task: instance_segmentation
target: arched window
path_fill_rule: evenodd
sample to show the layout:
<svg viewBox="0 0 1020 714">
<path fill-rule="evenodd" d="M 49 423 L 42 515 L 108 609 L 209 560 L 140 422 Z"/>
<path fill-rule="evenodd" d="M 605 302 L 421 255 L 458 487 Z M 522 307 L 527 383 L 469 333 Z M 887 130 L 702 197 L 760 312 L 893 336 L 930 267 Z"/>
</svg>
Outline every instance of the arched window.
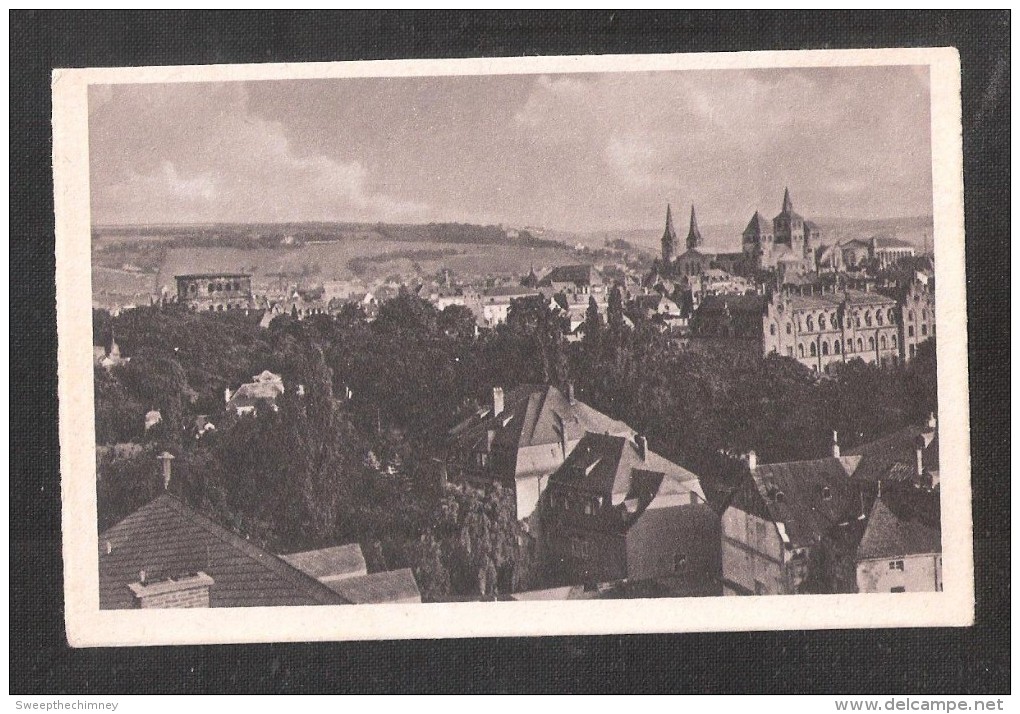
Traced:
<svg viewBox="0 0 1020 714">
<path fill-rule="evenodd" d="M 810 344 L 810 355 L 813 357 L 817 356 L 817 352 L 815 343 L 813 342 L 811 343 Z"/>
<path fill-rule="evenodd" d="M 776 333 L 776 327 L 774 323 L 773 323 L 771 324 L 770 325 L 770 333 L 773 337 Z"/>
<path fill-rule="evenodd" d="M 833 350 L 834 354 L 840 354 L 841 348 L 841 341 L 837 339 L 833 343 Z"/>
<path fill-rule="evenodd" d="M 805 355 L 804 348 L 803 344 L 799 344 L 801 345 L 798 345 L 798 349 L 799 357 L 803 358 Z"/>
<path fill-rule="evenodd" d="M 897 347 L 898 343 L 898 339 L 896 335 L 894 334 L 892 335 L 891 336 L 891 343 L 894 348 Z"/>
<path fill-rule="evenodd" d="M 922 319 L 924 319 L 926 320 L 928 316 L 927 310 L 926 309 L 922 309 Z"/>
<path fill-rule="evenodd" d="M 909 310 L 911 311 L 908 311 L 908 320 L 912 322 L 915 320 L 915 315 L 913 310 Z"/>
<path fill-rule="evenodd" d="M 821 352 L 823 356 L 827 356 L 829 353 L 829 349 L 828 342 L 824 340 L 821 344 Z"/>
<path fill-rule="evenodd" d="M 854 314 L 854 319 L 856 327 L 860 328 L 861 326 L 861 320 L 859 312 Z"/>
<path fill-rule="evenodd" d="M 787 324 L 786 322 L 786 334 L 788 335 L 792 334 L 792 324 L 788 322 Z"/>
<path fill-rule="evenodd" d="M 923 323 L 922 322 L 921 328 L 921 332 L 922 336 L 927 336 L 927 332 L 928 332 L 927 328 L 927 324 Z"/>
<path fill-rule="evenodd" d="M 211 295 L 215 290 L 215 284 L 211 282 L 208 286 L 208 291 Z"/>
<path fill-rule="evenodd" d="M 875 347 L 875 341 L 874 337 L 869 337 L 869 349 L 874 349 Z"/>
<path fill-rule="evenodd" d="M 888 311 L 888 320 L 890 324 L 894 324 L 895 322 L 895 315 L 894 311 L 891 307 Z"/>
<path fill-rule="evenodd" d="M 807 331 L 813 331 L 814 327 L 814 321 L 812 316 L 808 315 L 806 319 Z"/>
<path fill-rule="evenodd" d="M 911 324 L 909 327 L 908 325 L 908 337 L 914 337 L 914 328 Z"/>
<path fill-rule="evenodd" d="M 851 339 L 847 339 L 846 347 L 846 351 L 848 352 L 852 352 L 854 351 L 853 340 Z"/>
<path fill-rule="evenodd" d="M 882 335 L 880 339 L 880 343 L 881 347 L 883 350 L 887 348 L 887 339 L 885 335 Z"/>
<path fill-rule="evenodd" d="M 864 317 L 865 323 L 867 326 L 871 326 L 872 322 L 871 312 L 870 311 L 866 311 Z"/>
<path fill-rule="evenodd" d="M 862 338 L 858 338 L 857 343 L 857 351 L 863 351 L 863 342 Z"/>
<path fill-rule="evenodd" d="M 884 325 L 884 313 L 880 310 L 876 310 L 876 321 L 879 326 Z"/>
<path fill-rule="evenodd" d="M 826 328 L 826 317 L 824 313 L 819 315 L 819 330 L 823 332 Z"/>
</svg>

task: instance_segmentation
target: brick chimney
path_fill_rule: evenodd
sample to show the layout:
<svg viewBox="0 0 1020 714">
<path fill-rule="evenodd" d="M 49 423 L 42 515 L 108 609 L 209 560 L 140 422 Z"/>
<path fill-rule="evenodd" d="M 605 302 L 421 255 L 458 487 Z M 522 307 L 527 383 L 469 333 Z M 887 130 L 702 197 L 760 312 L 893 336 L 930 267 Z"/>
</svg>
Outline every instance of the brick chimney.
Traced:
<svg viewBox="0 0 1020 714">
<path fill-rule="evenodd" d="M 757 464 L 757 456 L 755 450 L 750 450 L 746 457 L 749 470 L 753 471 L 756 470 Z"/>
<path fill-rule="evenodd" d="M 233 395 L 231 390 L 229 387 L 225 387 L 224 392 L 224 398 L 225 404 L 229 404 L 230 401 Z"/>
<path fill-rule="evenodd" d="M 171 462 L 175 457 L 167 451 L 165 451 L 157 457 L 161 462 L 164 490 L 168 489 L 172 474 L 171 467 Z"/>
<path fill-rule="evenodd" d="M 832 458 L 840 458 L 840 447 L 838 441 L 838 432 L 835 430 L 833 430 L 832 435 Z"/>
<path fill-rule="evenodd" d="M 647 462 L 648 458 L 648 452 L 647 437 L 643 435 L 637 435 L 635 439 L 642 462 Z"/>
<path fill-rule="evenodd" d="M 575 388 L 573 383 L 571 382 L 567 384 L 567 396 L 569 404 L 572 406 L 576 404 Z"/>
<path fill-rule="evenodd" d="M 146 579 L 144 570 L 139 575 L 139 581 L 128 585 L 134 594 L 137 606 L 142 609 L 165 608 L 210 608 L 210 587 L 214 582 L 213 578 L 201 571 L 152 581 Z"/>
<path fill-rule="evenodd" d="M 503 413 L 505 404 L 504 399 L 504 392 L 502 387 L 494 387 L 492 391 L 492 417 L 498 417 Z"/>
</svg>

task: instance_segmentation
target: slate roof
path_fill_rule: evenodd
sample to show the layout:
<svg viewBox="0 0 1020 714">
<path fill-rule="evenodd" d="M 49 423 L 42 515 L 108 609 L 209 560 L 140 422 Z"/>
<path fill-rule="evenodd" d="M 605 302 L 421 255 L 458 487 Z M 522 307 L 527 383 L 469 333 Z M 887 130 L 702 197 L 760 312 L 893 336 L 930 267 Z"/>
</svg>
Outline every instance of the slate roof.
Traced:
<svg viewBox="0 0 1020 714">
<path fill-rule="evenodd" d="M 361 548 L 358 543 L 350 544 L 290 554 L 280 556 L 289 564 L 316 579 L 348 577 L 366 574 L 367 570 L 366 562 Z"/>
<path fill-rule="evenodd" d="M 899 248 L 912 249 L 916 250 L 915 246 L 911 243 L 897 238 L 886 236 L 876 236 L 872 239 L 874 240 L 876 249 L 887 248 Z"/>
<path fill-rule="evenodd" d="M 760 316 L 764 308 L 766 297 L 761 295 L 711 295 L 703 297 L 698 310 L 704 314 L 719 312 L 727 310 L 732 314 L 739 313 L 745 313 Z"/>
<path fill-rule="evenodd" d="M 356 604 L 394 603 L 412 601 L 421 603 L 421 595 L 412 571 L 408 568 L 382 572 L 328 582 L 328 587 L 350 602 Z"/>
<path fill-rule="evenodd" d="M 100 608 L 105 609 L 135 608 L 134 597 L 128 585 L 139 581 L 139 572 L 145 569 L 148 579 L 202 571 L 214 579 L 210 594 L 210 607 L 230 607 L 346 604 L 350 601 L 284 561 L 195 511 L 170 494 L 163 494 L 99 535 L 99 568 Z"/>
<path fill-rule="evenodd" d="M 772 227 L 771 223 L 761 215 L 759 211 L 755 212 L 747 226 L 743 232 L 743 235 L 752 235 L 759 236 L 772 233 Z"/>
<path fill-rule="evenodd" d="M 865 532 L 857 551 L 857 560 L 878 559 L 891 559 L 914 555 L 940 553 L 942 548 L 940 527 L 920 517 L 918 509 L 894 505 L 891 499 L 883 497 L 876 500 Z"/>
<path fill-rule="evenodd" d="M 552 269 L 542 280 L 542 284 L 549 285 L 553 283 L 567 282 L 585 284 L 600 284 L 601 280 L 597 272 L 592 265 L 588 264 L 576 265 L 559 266 Z"/>
<path fill-rule="evenodd" d="M 916 450 L 919 438 L 924 440 L 923 469 L 930 471 L 938 471 L 938 447 L 937 430 L 926 425 L 910 425 L 888 435 L 846 451 L 847 455 L 858 455 L 862 458 L 860 464 L 854 475 L 855 479 L 875 483 L 881 480 L 885 482 L 911 481 L 916 475 Z"/>
<path fill-rule="evenodd" d="M 750 472 L 753 493 L 746 488 L 736 495 L 732 505 L 781 525 L 781 534 L 792 547 L 806 547 L 814 545 L 835 527 L 853 523 L 865 515 L 861 488 L 851 477 L 860 462 L 860 456 L 843 457 L 760 465 Z"/>
<path fill-rule="evenodd" d="M 891 306 L 895 304 L 895 300 L 879 293 L 856 290 L 846 290 L 835 292 L 830 292 L 819 294 L 815 293 L 804 295 L 793 293 L 787 296 L 791 308 L 795 310 L 802 309 L 832 309 L 846 303 L 852 306 L 870 306 L 874 305 Z"/>
<path fill-rule="evenodd" d="M 521 449 L 531 446 L 559 444 L 561 440 L 561 430 L 565 428 L 568 441 L 577 441 L 587 432 L 633 435 L 633 431 L 624 423 L 613 419 L 577 399 L 572 403 L 558 388 L 548 385 L 521 385 L 505 392 L 503 412 L 495 418 L 491 416 L 491 405 L 458 424 L 448 433 L 452 440 L 461 446 L 470 447 L 485 446 L 489 429 L 495 430 L 494 447 Z"/>
</svg>

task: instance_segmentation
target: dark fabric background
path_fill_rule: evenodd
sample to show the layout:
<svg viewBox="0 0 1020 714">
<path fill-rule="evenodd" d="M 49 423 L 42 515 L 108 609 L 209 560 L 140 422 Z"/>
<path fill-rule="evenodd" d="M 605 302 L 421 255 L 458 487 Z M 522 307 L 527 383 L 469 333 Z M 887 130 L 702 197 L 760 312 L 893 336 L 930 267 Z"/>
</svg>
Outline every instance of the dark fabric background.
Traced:
<svg viewBox="0 0 1020 714">
<path fill-rule="evenodd" d="M 1008 12 L 951 14 L 918 12 L 837 14 L 772 13 L 628 14 L 403 14 L 133 14 L 12 12 L 10 16 L 11 476 L 10 688 L 12 693 L 301 692 L 803 692 L 1002 693 L 1009 689 L 1009 367 L 1008 338 L 1010 48 Z M 948 45 L 959 47 L 962 57 L 972 441 L 978 625 L 972 629 L 753 633 L 84 650 L 68 649 L 63 633 L 60 547 L 49 71 L 56 67 L 624 53 Z"/>
</svg>

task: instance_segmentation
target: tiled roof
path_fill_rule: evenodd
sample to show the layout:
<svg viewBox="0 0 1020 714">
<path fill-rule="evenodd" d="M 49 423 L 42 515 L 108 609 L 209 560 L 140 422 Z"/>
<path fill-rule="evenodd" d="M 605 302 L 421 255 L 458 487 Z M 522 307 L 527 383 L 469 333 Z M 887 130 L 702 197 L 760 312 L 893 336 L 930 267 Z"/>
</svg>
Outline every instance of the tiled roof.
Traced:
<svg viewBox="0 0 1020 714">
<path fill-rule="evenodd" d="M 560 444 L 561 432 L 565 429 L 568 441 L 577 441 L 588 431 L 599 433 L 626 434 L 635 433 L 624 423 L 613 419 L 576 399 L 572 403 L 558 388 L 547 385 L 522 385 L 509 390 L 505 395 L 503 412 L 494 419 L 491 415 L 491 406 L 465 420 L 450 431 L 451 439 L 463 446 L 475 447 L 484 442 L 490 429 L 495 430 L 494 447 L 504 446 L 517 449 L 541 445 Z"/>
<path fill-rule="evenodd" d="M 764 515 L 773 522 L 783 524 L 783 531 L 793 547 L 813 546 L 834 527 L 854 522 L 863 516 L 865 506 L 859 486 L 851 477 L 860 462 L 860 456 L 758 465 L 750 474 Z M 738 500 L 735 504 L 747 511 L 747 500 Z"/>
<path fill-rule="evenodd" d="M 366 562 L 360 545 L 356 543 L 296 553 L 281 556 L 281 558 L 296 568 L 317 579 L 362 575 L 367 573 Z"/>
<path fill-rule="evenodd" d="M 327 583 L 328 587 L 332 589 L 347 600 L 355 604 L 368 604 L 414 602 L 421 602 L 421 595 L 412 571 L 408 568 L 389 571 L 338 580 Z"/>
<path fill-rule="evenodd" d="M 911 425 L 883 437 L 848 450 L 846 455 L 860 455 L 861 463 L 853 476 L 857 479 L 870 482 L 887 481 L 905 481 L 913 479 L 916 475 L 916 450 L 920 439 L 924 439 L 923 469 L 931 471 L 938 471 L 938 445 L 937 432 L 932 428 L 925 425 Z"/>
<path fill-rule="evenodd" d="M 832 309 L 844 303 L 853 306 L 863 306 L 876 305 L 891 306 L 896 302 L 891 298 L 876 292 L 868 292 L 856 290 L 843 290 L 843 291 L 820 293 L 814 293 L 803 295 L 792 293 L 787 296 L 792 309 Z"/>
<path fill-rule="evenodd" d="M 926 523 L 914 512 L 902 507 L 897 508 L 884 496 L 875 502 L 863 537 L 857 551 L 857 559 L 889 559 L 913 555 L 936 553 L 941 553 L 941 531 L 937 524 Z"/>
<path fill-rule="evenodd" d="M 698 310 L 706 313 L 721 312 L 726 309 L 731 313 L 752 313 L 756 315 L 761 315 L 765 302 L 765 297 L 760 295 L 710 295 L 703 298 Z"/>
<path fill-rule="evenodd" d="M 639 444 L 627 437 L 596 433 L 587 433 L 560 468 L 550 477 L 552 481 L 567 483 L 573 488 L 609 498 L 616 502 L 637 495 L 644 486 L 653 482 L 658 486 L 655 493 L 665 496 L 688 495 L 693 492 L 705 500 L 697 476 L 649 449 L 643 459 Z"/>
<path fill-rule="evenodd" d="M 164 494 L 102 533 L 99 538 L 99 569 L 100 607 L 104 609 L 123 609 L 135 607 L 134 597 L 128 585 L 139 581 L 139 572 L 145 570 L 148 577 L 203 571 L 215 581 L 210 588 L 210 607 L 225 607 L 345 604 L 349 601 L 308 575 L 195 511 L 170 494 Z"/>
<path fill-rule="evenodd" d="M 543 278 L 542 282 L 548 284 L 555 282 L 568 282 L 589 284 L 600 282 L 598 274 L 592 265 L 587 264 L 585 265 L 577 265 L 559 266 L 554 268 Z"/>
</svg>

